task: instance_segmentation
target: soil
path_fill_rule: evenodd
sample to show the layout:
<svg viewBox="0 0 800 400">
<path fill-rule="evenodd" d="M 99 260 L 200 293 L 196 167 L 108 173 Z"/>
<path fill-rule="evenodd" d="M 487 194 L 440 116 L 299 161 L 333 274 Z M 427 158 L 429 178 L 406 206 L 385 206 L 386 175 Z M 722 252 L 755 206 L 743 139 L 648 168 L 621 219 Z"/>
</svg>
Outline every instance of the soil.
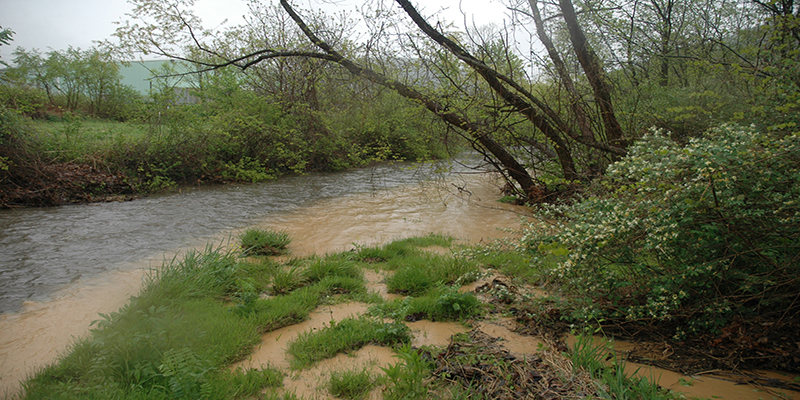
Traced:
<svg viewBox="0 0 800 400">
<path fill-rule="evenodd" d="M 647 321 L 648 323 L 624 321 L 604 321 L 601 326 L 604 333 L 616 340 L 647 343 L 647 346 L 638 346 L 626 352 L 626 358 L 630 361 L 654 366 L 691 375 L 708 371 L 724 370 L 733 371 L 761 369 L 800 373 L 800 325 L 795 321 L 785 322 L 756 318 L 746 319 L 738 318 L 715 334 L 709 333 L 697 335 L 679 342 L 673 339 L 675 328 L 674 322 Z M 527 332 L 562 342 L 572 325 L 561 319 L 565 312 L 552 303 L 547 304 L 534 304 L 511 310 Z M 800 384 L 796 387 L 792 390 L 800 390 Z"/>
<path fill-rule="evenodd" d="M 100 170 L 91 165 L 74 163 L 62 163 L 58 164 L 42 164 L 19 166 L 13 166 L 7 171 L 0 171 L 0 208 L 25 207 L 44 207 L 71 204 L 130 200 L 136 197 L 137 191 L 121 173 L 116 174 Z"/>
</svg>

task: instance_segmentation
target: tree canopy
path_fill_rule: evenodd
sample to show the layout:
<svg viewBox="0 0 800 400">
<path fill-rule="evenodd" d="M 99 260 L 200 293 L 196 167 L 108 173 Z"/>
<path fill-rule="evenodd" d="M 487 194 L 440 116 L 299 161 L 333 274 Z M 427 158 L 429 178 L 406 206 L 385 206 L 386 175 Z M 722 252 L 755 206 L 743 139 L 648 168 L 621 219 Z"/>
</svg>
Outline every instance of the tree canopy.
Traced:
<svg viewBox="0 0 800 400">
<path fill-rule="evenodd" d="M 128 21 L 116 31 L 127 52 L 153 53 L 193 62 L 206 72 L 235 67 L 257 78 L 257 87 L 318 107 L 316 81 L 339 73 L 330 66 L 336 63 L 355 78 L 388 88 L 429 110 L 496 164 L 521 196 L 542 201 L 556 189 L 548 183 L 588 181 L 601 174 L 608 164 L 627 154 L 627 147 L 651 126 L 662 126 L 684 136 L 697 135 L 719 122 L 748 119 L 774 125 L 793 123 L 792 117 L 767 116 L 755 105 L 767 100 L 777 106 L 793 106 L 797 88 L 797 7 L 785 1 L 750 1 L 698 2 L 683 0 L 505 1 L 508 17 L 501 27 L 456 26 L 433 15 L 423 16 L 409 0 L 364 2 L 359 15 L 345 14 L 328 15 L 319 10 L 299 10 L 289 0 L 281 0 L 278 5 L 253 2 L 245 24 L 217 31 L 205 29 L 186 1 L 158 2 L 151 0 L 132 0 L 135 8 Z M 737 101 L 744 92 L 748 94 L 746 102 Z"/>
</svg>

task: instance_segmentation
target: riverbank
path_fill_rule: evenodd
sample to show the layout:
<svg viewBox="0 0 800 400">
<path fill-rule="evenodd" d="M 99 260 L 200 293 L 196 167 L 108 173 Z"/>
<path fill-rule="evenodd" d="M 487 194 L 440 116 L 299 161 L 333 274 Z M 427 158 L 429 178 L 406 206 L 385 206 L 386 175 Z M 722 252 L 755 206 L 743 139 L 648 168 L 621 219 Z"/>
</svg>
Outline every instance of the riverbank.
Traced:
<svg viewBox="0 0 800 400">
<path fill-rule="evenodd" d="M 409 176 L 404 178 L 390 173 L 396 166 L 341 174 L 296 178 L 263 185 L 249 185 L 222 193 L 204 190 L 125 203 L 70 207 L 69 229 L 63 232 L 51 229 L 64 245 L 82 245 L 75 229 L 82 230 L 76 221 L 113 227 L 121 223 L 130 229 L 114 233 L 93 233 L 87 237 L 89 247 L 100 239 L 113 241 L 100 247 L 118 248 L 127 256 L 143 253 L 127 246 L 143 247 L 146 252 L 137 261 L 102 253 L 104 271 L 86 272 L 72 284 L 67 278 L 61 290 L 49 296 L 50 300 L 27 302 L 21 311 L 0 316 L 0 330 L 3 334 L 0 349 L 0 393 L 17 387 L 17 381 L 29 373 L 54 361 L 74 337 L 85 336 L 92 321 L 98 319 L 98 314 L 116 311 L 137 290 L 143 272 L 188 249 L 203 249 L 205 243 L 222 243 L 250 224 L 289 231 L 294 239 L 289 248 L 291 255 L 323 254 L 351 249 L 354 243 L 371 244 L 389 241 L 414 234 L 440 231 L 470 243 L 480 243 L 508 235 L 501 229 L 518 227 L 525 208 L 496 202 L 497 184 L 490 175 L 472 174 L 451 176 L 443 185 L 419 181 L 419 172 L 402 169 Z M 27 227 L 36 221 L 55 221 L 52 215 L 39 215 L 59 209 L 19 210 L 30 216 L 19 222 Z M 145 226 L 157 226 L 148 219 L 127 221 L 128 212 L 132 215 L 149 215 L 168 225 L 169 229 L 159 228 L 159 235 L 144 233 Z M 44 248 L 51 239 L 39 238 L 46 241 L 39 247 L 62 257 L 72 253 L 62 248 Z M 247 204 L 252 208 L 223 210 L 213 206 L 217 201 L 222 204 Z M 6 231 L 21 239 L 40 230 L 35 228 L 31 233 L 8 227 Z M 202 226 L 189 223 L 187 215 L 174 213 L 187 211 L 203 220 Z M 450 190 L 452 181 L 471 190 L 471 195 Z M 273 204 L 287 204 L 292 206 L 281 210 L 271 209 Z M 268 199 L 264 190 L 287 198 Z M 85 262 L 85 258 L 78 258 L 70 264 Z M 39 245 L 19 243 L 27 248 Z M 342 195 L 348 191 L 361 192 L 356 194 Z M 214 202 L 208 197 L 213 194 L 218 199 Z M 90 214 L 81 216 L 82 209 Z"/>
<path fill-rule="evenodd" d="M 788 388 L 797 377 L 753 371 L 741 375 L 715 371 L 694 375 L 683 375 L 623 361 L 639 344 L 618 346 L 585 332 L 566 336 L 534 336 L 519 313 L 537 302 L 558 297 L 504 274 L 511 267 L 497 260 L 518 261 L 511 253 L 502 254 L 475 247 L 458 245 L 445 235 L 427 235 L 375 246 L 360 246 L 351 251 L 271 261 L 263 258 L 242 259 L 229 250 L 209 248 L 170 263 L 163 270 L 147 278 L 142 292 L 119 312 L 103 315 L 92 334 L 78 343 L 65 358 L 30 380 L 27 399 L 52 398 L 56 387 L 71 394 L 64 398 L 86 398 L 111 395 L 117 398 L 193 398 L 224 399 L 257 396 L 265 398 L 340 398 L 340 380 L 365 379 L 352 389 L 376 399 L 484 396 L 488 398 L 533 398 L 570 399 L 583 397 L 669 399 L 703 396 L 727 399 L 800 398 L 800 393 L 776 388 L 781 381 Z M 97 379 L 105 383 L 98 386 L 89 384 Z"/>
<path fill-rule="evenodd" d="M 485 244 L 509 234 L 501 228 L 516 229 L 525 208 L 495 202 L 498 183 L 484 176 L 467 174 L 449 178 L 458 180 L 431 184 L 418 181 L 388 190 L 369 190 L 362 193 L 318 199 L 286 210 L 262 215 L 254 225 L 263 229 L 275 229 L 287 231 L 295 239 L 290 246 L 291 255 L 300 257 L 316 254 L 320 256 L 335 253 L 370 247 L 381 247 L 386 243 L 409 236 L 426 234 L 430 232 L 442 232 L 460 239 L 459 243 Z M 528 340 L 535 340 L 538 327 L 534 321 L 526 318 L 534 311 L 547 316 L 549 311 L 558 312 L 555 308 L 535 308 L 536 302 L 519 303 L 523 298 L 519 291 L 530 292 L 529 286 L 514 284 L 533 268 L 526 260 L 509 261 L 504 254 L 485 262 L 489 269 L 499 270 L 504 265 L 509 266 L 508 275 L 499 279 L 507 287 L 513 289 L 515 302 L 508 304 L 495 301 L 494 312 L 483 316 L 487 324 L 478 325 L 485 336 L 474 332 L 468 339 L 460 335 L 454 343 L 463 347 L 466 339 L 479 341 L 482 345 L 508 342 L 512 332 Z M 309 388 L 295 390 L 313 390 L 322 397 L 319 379 L 328 379 L 332 374 L 319 366 L 330 365 L 336 370 L 351 371 L 368 360 L 389 358 L 389 363 L 375 363 L 386 368 L 399 360 L 381 346 L 379 351 L 370 346 L 352 352 L 361 363 L 343 367 L 340 361 L 351 359 L 344 356 L 322 361 L 308 369 L 319 378 L 303 378 L 302 374 L 290 371 L 282 383 L 291 391 L 300 382 L 308 383 Z M 684 391 L 707 386 L 706 382 L 717 382 L 709 374 L 677 375 L 656 369 L 646 375 L 677 377 L 663 386 Z M 89 323 L 98 318 L 96 312 L 107 314 L 118 309 L 117 304 L 122 304 L 133 291 L 122 295 L 109 289 L 110 297 L 94 302 L 110 306 L 106 310 L 87 311 L 83 322 L 71 327 L 82 333 L 74 336 L 84 336 Z M 422 339 L 441 344 L 436 337 L 448 339 L 449 335 L 438 335 L 435 330 L 438 322 L 421 320 L 413 324 L 429 326 L 410 329 L 418 345 Z M 745 393 L 762 397 L 774 388 L 762 385 L 770 381 L 758 381 L 747 375 L 728 375 L 726 379 L 740 379 L 755 382 L 756 386 L 737 386 Z M 219 243 L 237 235 L 245 227 L 219 231 L 208 237 L 194 237 L 197 250 L 204 250 L 201 243 Z M 381 271 L 378 277 L 368 275 L 372 267 L 364 269 L 366 284 L 370 291 L 385 294 L 389 293 L 385 280 L 390 271 Z M 62 320 L 70 324 L 72 310 L 62 309 L 64 311 L 33 316 L 29 319 L 17 319 L 21 322 L 38 321 L 43 325 Z M 334 303 L 309 311 L 309 318 L 326 327 L 331 324 L 331 311 L 338 313 Z M 198 204 L 207 204 L 195 194 L 191 196 L 164 197 L 163 201 L 173 201 L 198 213 Z M 241 191 L 235 191 L 221 201 L 225 204 L 247 203 L 264 195 L 256 193 L 246 195 Z M 34 336 L 34 340 L 45 347 L 56 335 L 63 342 L 64 336 L 58 334 L 69 330 L 56 328 L 45 331 L 43 337 Z M 324 193 L 338 184 L 324 179 L 307 189 L 313 193 Z M 619 354 L 638 355 L 648 354 L 640 349 L 668 349 L 642 343 L 639 351 Z M 496 321 L 493 316 L 506 313 L 517 316 L 514 321 Z M 52 357 L 57 351 L 48 350 L 49 354 L 33 351 L 30 363 L 41 354 Z M 161 258 L 138 267 L 138 273 L 149 266 L 159 265 Z M 724 395 L 726 399 L 753 398 L 737 393 Z M 294 336 L 281 332 L 281 343 L 287 344 Z M 548 348 L 561 350 L 571 348 L 572 344 L 560 346 L 554 342 Z M 291 325 L 284 328 L 299 334 L 307 331 Z M 20 338 L 31 332 L 8 330 L 2 325 L 0 332 L 20 332 Z M 13 350 L 28 345 L 21 342 L 4 347 Z M 463 325 L 457 331 L 471 332 L 475 326 Z M 351 179 L 371 187 L 361 175 Z M 536 294 L 528 300 L 537 299 L 547 301 L 548 296 Z M 451 190 L 453 182 L 469 192 Z M 81 292 L 91 296 L 93 289 L 84 287 Z M 339 321 L 351 314 L 343 315 L 336 314 L 334 321 Z M 261 349 L 270 342 L 261 337 Z M 712 384 L 709 394 L 720 389 Z M 295 196 L 299 186 L 292 182 Z M 138 284 L 138 279 L 132 275 L 130 279 Z M 384 182 L 394 178 L 384 175 Z M 80 297 L 79 302 L 93 302 Z M 0 375 L 3 383 L 7 382 L 5 375 Z M 502 349 L 492 348 L 497 355 Z M 474 292 L 477 287 L 471 287 L 467 291 Z M 498 324 L 505 326 L 505 330 L 497 328 Z M 793 383 L 789 375 L 787 386 Z M 796 394 L 788 392 L 789 399 Z M 42 304 L 41 311 L 49 306 Z M 193 227 L 187 231 L 198 232 Z M 454 251 L 445 249 L 445 254 Z M 450 346 L 448 342 L 439 346 Z M 493 329 L 494 334 L 485 331 Z M 79 283 L 88 282 L 83 278 Z M 443 325 L 451 329 L 453 325 Z M 49 363 L 51 359 L 38 365 Z"/>
<path fill-rule="evenodd" d="M 0 209 L 16 207 L 41 207 L 102 202 L 131 200 L 142 195 L 121 173 L 113 174 L 109 172 L 99 170 L 90 165 L 73 163 L 60 163 L 58 164 L 43 164 L 35 168 L 29 168 L 22 171 L 17 171 L 18 175 L 6 177 L 0 181 Z"/>
</svg>

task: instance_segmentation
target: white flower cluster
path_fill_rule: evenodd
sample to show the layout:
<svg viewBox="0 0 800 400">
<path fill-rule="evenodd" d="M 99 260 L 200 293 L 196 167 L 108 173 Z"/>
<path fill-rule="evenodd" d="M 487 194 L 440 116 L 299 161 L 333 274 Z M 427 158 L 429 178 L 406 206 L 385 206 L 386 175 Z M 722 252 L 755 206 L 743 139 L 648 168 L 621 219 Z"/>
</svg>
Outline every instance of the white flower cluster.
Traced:
<svg viewBox="0 0 800 400">
<path fill-rule="evenodd" d="M 777 226 L 800 226 L 800 205 L 797 200 L 800 189 L 800 162 L 790 161 L 800 159 L 800 135 L 771 140 L 753 129 L 726 125 L 713 130 L 681 147 L 664 132 L 654 129 L 629 150 L 629 155 L 608 168 L 604 187 L 613 189 L 609 196 L 587 198 L 572 206 L 543 206 L 539 220 L 531 221 L 523 233 L 521 243 L 539 256 L 562 256 L 550 274 L 567 286 L 593 296 L 611 298 L 621 289 L 645 294 L 646 301 L 627 308 L 629 318 L 667 318 L 690 299 L 685 288 L 691 286 L 700 287 L 707 279 L 719 279 L 726 269 L 714 267 L 725 262 L 725 253 L 742 249 L 724 250 L 734 240 L 727 236 L 731 223 L 743 226 L 764 226 L 765 217 Z M 725 312 L 724 308 L 714 308 L 712 312 Z M 797 229 L 785 234 L 797 236 Z M 779 169 L 774 166 L 779 162 L 784 166 Z M 776 235 L 769 230 L 764 235 Z"/>
</svg>

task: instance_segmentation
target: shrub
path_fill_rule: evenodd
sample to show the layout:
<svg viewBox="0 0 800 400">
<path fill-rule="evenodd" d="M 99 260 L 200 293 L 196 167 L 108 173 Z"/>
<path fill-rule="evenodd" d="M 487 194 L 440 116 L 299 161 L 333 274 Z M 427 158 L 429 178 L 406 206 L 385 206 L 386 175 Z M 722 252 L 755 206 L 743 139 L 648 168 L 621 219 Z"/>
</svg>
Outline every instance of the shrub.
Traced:
<svg viewBox="0 0 800 400">
<path fill-rule="evenodd" d="M 551 276 L 595 303 L 581 310 L 580 317 L 676 320 L 684 325 L 675 333 L 678 339 L 687 332 L 716 331 L 738 314 L 768 316 L 797 315 L 796 295 L 800 289 L 797 266 L 800 245 L 800 136 L 777 137 L 734 126 L 721 126 L 681 147 L 662 132 L 654 132 L 632 147 L 627 157 L 609 167 L 605 186 L 612 194 L 601 197 L 590 197 L 572 206 L 550 207 L 545 214 L 557 220 L 557 231 L 541 223 L 533 223 L 523 239 L 527 247 L 541 257 L 567 253 L 551 272 Z"/>
</svg>

